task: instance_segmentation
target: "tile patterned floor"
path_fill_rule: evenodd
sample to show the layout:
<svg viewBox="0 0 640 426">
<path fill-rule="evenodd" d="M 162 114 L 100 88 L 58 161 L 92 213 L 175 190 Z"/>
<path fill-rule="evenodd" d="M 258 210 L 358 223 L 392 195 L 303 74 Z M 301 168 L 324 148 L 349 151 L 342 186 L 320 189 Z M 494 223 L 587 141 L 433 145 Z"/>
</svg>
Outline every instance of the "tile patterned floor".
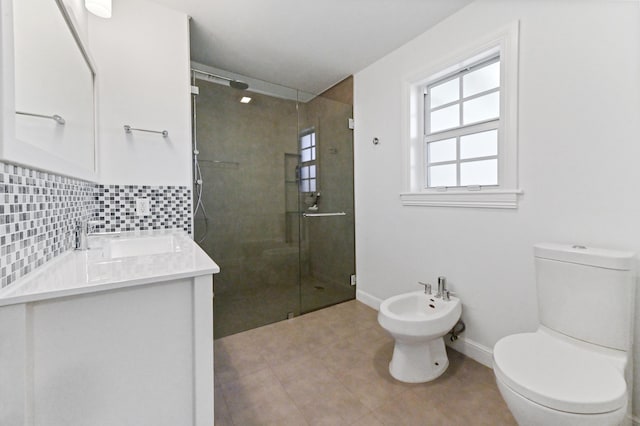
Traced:
<svg viewBox="0 0 640 426">
<path fill-rule="evenodd" d="M 490 369 L 448 348 L 450 365 L 446 373 L 435 381 L 424 384 L 404 384 L 393 379 L 387 371 L 393 348 L 393 340 L 377 324 L 377 312 L 357 301 L 351 301 L 288 320 L 215 340 L 215 426 L 290 425 L 355 425 L 359 426 L 400 425 L 516 425 L 500 395 Z"/>
<path fill-rule="evenodd" d="M 299 315 L 300 310 L 309 311 L 332 305 L 338 302 L 353 299 L 355 295 L 355 287 L 345 283 L 333 283 L 309 277 L 302 277 L 300 284 L 295 280 L 277 279 L 277 275 L 272 281 L 260 287 L 250 286 L 243 287 L 233 283 L 225 283 L 222 289 L 216 286 L 214 304 L 214 338 L 220 338 L 259 327 L 286 319 L 289 312 Z M 296 254 L 295 262 L 299 261 Z M 220 282 L 216 276 L 216 283 Z"/>
</svg>

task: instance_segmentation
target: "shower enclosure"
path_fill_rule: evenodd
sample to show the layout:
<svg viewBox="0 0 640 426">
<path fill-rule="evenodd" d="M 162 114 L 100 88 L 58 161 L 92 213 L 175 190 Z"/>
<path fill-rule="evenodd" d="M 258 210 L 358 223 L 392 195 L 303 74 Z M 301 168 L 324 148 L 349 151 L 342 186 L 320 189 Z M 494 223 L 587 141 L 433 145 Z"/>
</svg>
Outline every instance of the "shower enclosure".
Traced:
<svg viewBox="0 0 640 426">
<path fill-rule="evenodd" d="M 196 241 L 222 267 L 214 282 L 214 338 L 220 337 L 264 325 L 354 298 L 355 268 L 353 184 L 353 138 L 349 123 L 352 113 L 352 78 L 347 79 L 318 96 L 262 82 L 250 85 L 205 73 L 195 73 L 199 94 L 194 96 L 194 147 L 197 151 L 195 198 L 201 202 L 194 219 Z M 239 102 L 244 97 L 251 97 L 248 103 Z"/>
</svg>

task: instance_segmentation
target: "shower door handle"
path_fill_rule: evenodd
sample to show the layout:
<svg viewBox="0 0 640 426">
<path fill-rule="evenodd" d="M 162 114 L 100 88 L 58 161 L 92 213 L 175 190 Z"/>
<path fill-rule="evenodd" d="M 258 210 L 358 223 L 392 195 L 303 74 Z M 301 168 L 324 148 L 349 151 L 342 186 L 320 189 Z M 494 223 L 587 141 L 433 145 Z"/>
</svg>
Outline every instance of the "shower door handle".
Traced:
<svg viewBox="0 0 640 426">
<path fill-rule="evenodd" d="M 302 216 L 307 217 L 321 217 L 340 216 L 346 216 L 346 212 L 333 212 L 329 213 L 302 213 Z"/>
</svg>

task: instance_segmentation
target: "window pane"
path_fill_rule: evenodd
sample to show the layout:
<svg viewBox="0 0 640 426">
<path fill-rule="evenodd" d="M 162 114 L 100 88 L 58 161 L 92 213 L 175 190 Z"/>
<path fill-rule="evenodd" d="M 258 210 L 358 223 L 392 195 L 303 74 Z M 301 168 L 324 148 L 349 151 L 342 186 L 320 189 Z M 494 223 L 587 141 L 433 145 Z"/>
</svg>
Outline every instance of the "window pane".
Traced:
<svg viewBox="0 0 640 426">
<path fill-rule="evenodd" d="M 309 177 L 315 178 L 316 176 L 316 167 L 315 165 L 311 165 L 310 167 L 309 165 Z"/>
<path fill-rule="evenodd" d="M 310 147 L 312 143 L 311 141 L 312 139 L 312 134 L 308 134 L 310 135 L 306 135 L 301 138 L 301 147 L 302 149 Z"/>
<path fill-rule="evenodd" d="M 456 160 L 456 138 L 434 142 L 428 143 L 428 162 L 433 163 Z"/>
<path fill-rule="evenodd" d="M 463 103 L 463 120 L 465 125 L 471 123 L 497 118 L 499 117 L 499 113 L 500 107 L 499 103 L 500 99 L 499 92 L 495 92 L 488 95 L 483 96 Z"/>
<path fill-rule="evenodd" d="M 317 148 L 313 147 L 311 149 L 311 160 L 315 160 L 316 158 L 316 149 Z"/>
<path fill-rule="evenodd" d="M 431 108 L 432 108 L 451 102 L 455 101 L 459 99 L 459 78 L 455 78 L 442 84 L 435 86 L 429 88 L 430 100 L 430 104 Z"/>
<path fill-rule="evenodd" d="M 463 159 L 491 156 L 497 155 L 497 130 L 493 130 L 464 136 L 460 140 L 460 158 Z"/>
<path fill-rule="evenodd" d="M 312 149 L 310 149 L 308 148 L 301 151 L 301 161 L 303 162 L 307 162 L 312 160 Z"/>
<path fill-rule="evenodd" d="M 309 177 L 309 167 L 307 166 L 303 167 L 301 167 L 301 179 L 308 179 Z"/>
<path fill-rule="evenodd" d="M 435 132 L 450 128 L 457 127 L 460 125 L 459 118 L 459 105 L 454 105 L 452 106 L 435 111 L 431 112 L 430 117 L 430 132 Z"/>
<path fill-rule="evenodd" d="M 466 97 L 488 90 L 499 87 L 500 81 L 500 63 L 497 62 L 477 70 L 463 76 L 463 96 Z"/>
<path fill-rule="evenodd" d="M 429 167 L 429 187 L 456 186 L 456 164 L 449 164 L 447 165 L 435 166 Z"/>
<path fill-rule="evenodd" d="M 311 179 L 309 182 L 309 191 L 311 192 L 315 192 L 316 190 L 316 179 Z"/>
<path fill-rule="evenodd" d="M 302 180 L 301 183 L 301 191 L 304 192 L 309 192 L 309 180 Z"/>
<path fill-rule="evenodd" d="M 461 186 L 476 185 L 497 185 L 497 159 L 493 159 L 492 160 L 488 160 L 460 163 L 461 182 Z"/>
<path fill-rule="evenodd" d="M 315 132 L 310 134 L 311 140 L 311 145 L 314 146 L 316 145 L 315 136 Z"/>
</svg>

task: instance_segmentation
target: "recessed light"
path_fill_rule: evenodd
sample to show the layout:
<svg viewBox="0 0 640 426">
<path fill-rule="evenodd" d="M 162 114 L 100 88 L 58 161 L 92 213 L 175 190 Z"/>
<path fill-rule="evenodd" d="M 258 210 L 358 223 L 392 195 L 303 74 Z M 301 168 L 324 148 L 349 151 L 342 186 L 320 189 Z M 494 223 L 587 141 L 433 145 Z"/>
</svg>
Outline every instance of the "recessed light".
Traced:
<svg viewBox="0 0 640 426">
<path fill-rule="evenodd" d="M 246 97 L 246 96 L 241 98 L 240 102 L 243 103 L 247 104 L 247 103 L 251 102 L 252 98 L 250 97 Z"/>
</svg>

